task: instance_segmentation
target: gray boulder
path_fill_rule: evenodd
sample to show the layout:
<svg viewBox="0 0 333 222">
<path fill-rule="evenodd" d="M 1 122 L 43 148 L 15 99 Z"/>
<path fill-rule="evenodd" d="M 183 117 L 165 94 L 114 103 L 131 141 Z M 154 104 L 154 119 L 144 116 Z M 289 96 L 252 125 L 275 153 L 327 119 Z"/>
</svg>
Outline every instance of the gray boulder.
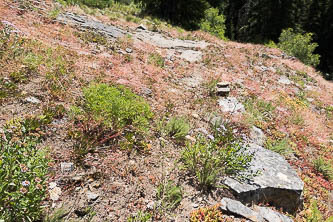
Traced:
<svg viewBox="0 0 333 222">
<path fill-rule="evenodd" d="M 255 154 L 249 168 L 243 173 L 250 174 L 254 172 L 258 172 L 258 174 L 249 179 L 242 181 L 242 180 L 229 177 L 224 178 L 222 182 L 230 188 L 238 200 L 240 200 L 244 203 L 266 203 L 284 210 L 290 213 L 295 213 L 298 208 L 302 205 L 302 196 L 304 184 L 295 171 L 282 156 L 255 144 L 250 144 L 248 150 L 250 152 Z"/>
<path fill-rule="evenodd" d="M 223 198 L 221 202 L 221 204 L 220 208 L 225 214 L 236 215 L 236 216 L 245 218 L 251 221 L 258 222 L 292 222 L 294 221 L 290 218 L 278 212 L 272 210 L 272 209 L 265 207 L 254 206 L 253 209 L 250 208 L 244 205 L 240 202 L 239 201 L 227 198 Z"/>
</svg>

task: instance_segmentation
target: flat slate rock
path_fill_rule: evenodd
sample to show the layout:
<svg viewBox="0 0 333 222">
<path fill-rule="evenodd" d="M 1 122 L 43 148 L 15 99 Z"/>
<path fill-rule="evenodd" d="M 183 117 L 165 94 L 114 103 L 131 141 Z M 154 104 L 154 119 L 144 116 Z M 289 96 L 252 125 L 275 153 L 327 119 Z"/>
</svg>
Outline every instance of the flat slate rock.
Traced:
<svg viewBox="0 0 333 222">
<path fill-rule="evenodd" d="M 255 144 L 250 144 L 248 150 L 249 152 L 254 153 L 254 157 L 249 167 L 246 171 L 247 174 L 255 172 L 259 172 L 259 175 L 255 176 L 249 180 L 245 181 L 241 181 L 230 177 L 225 178 L 221 181 L 230 188 L 238 199 L 245 203 L 267 203 L 284 210 L 290 213 L 294 213 L 302 204 L 302 196 L 304 184 L 295 171 L 281 155 Z"/>
<path fill-rule="evenodd" d="M 108 37 L 114 38 L 118 38 L 123 36 L 128 33 L 127 32 L 112 25 L 108 25 L 101 22 L 90 19 L 85 16 L 77 15 L 73 13 L 68 12 L 66 13 L 61 14 L 57 17 L 57 21 L 61 22 L 62 23 L 72 25 L 80 27 L 79 28 L 91 30 L 95 31 Z"/>
<path fill-rule="evenodd" d="M 226 214 L 236 215 L 236 216 L 245 218 L 251 221 L 258 222 L 293 222 L 293 220 L 287 216 L 284 215 L 269 208 L 265 207 L 253 206 L 252 209 L 246 206 L 240 202 L 239 201 L 228 198 L 224 198 L 221 200 L 221 204 L 220 209 Z"/>
</svg>

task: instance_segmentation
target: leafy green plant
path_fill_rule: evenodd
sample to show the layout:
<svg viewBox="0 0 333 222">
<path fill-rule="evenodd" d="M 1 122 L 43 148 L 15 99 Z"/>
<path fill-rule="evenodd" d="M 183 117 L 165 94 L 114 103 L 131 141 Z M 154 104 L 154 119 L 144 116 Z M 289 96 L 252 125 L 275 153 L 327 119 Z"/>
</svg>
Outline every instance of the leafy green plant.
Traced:
<svg viewBox="0 0 333 222">
<path fill-rule="evenodd" d="M 146 222 L 151 221 L 149 220 L 153 217 L 152 216 L 150 213 L 146 212 L 138 211 L 136 215 L 135 216 L 131 216 L 126 220 L 129 222 Z"/>
<path fill-rule="evenodd" d="M 315 170 L 320 173 L 323 174 L 324 177 L 330 181 L 333 180 L 333 170 L 332 163 L 325 160 L 324 158 L 320 157 L 316 159 L 313 162 Z"/>
<path fill-rule="evenodd" d="M 183 197 L 183 193 L 181 187 L 174 184 L 174 183 L 175 182 L 170 180 L 165 183 L 163 182 L 159 185 L 157 189 L 156 198 L 161 201 L 161 207 L 164 209 L 168 210 L 172 210 L 176 208 L 180 203 L 181 202 Z"/>
<path fill-rule="evenodd" d="M 84 96 L 84 104 L 83 108 L 87 114 L 91 114 L 92 118 L 98 121 L 102 121 L 105 126 L 111 128 L 116 131 L 120 129 L 131 125 L 136 128 L 143 131 L 147 130 L 149 124 L 149 120 L 153 115 L 148 104 L 144 100 L 144 99 L 136 95 L 129 89 L 122 86 L 110 86 L 106 84 L 93 84 L 83 90 Z"/>
<path fill-rule="evenodd" d="M 190 218 L 190 222 L 217 222 L 228 221 L 224 218 L 223 217 L 222 213 L 219 209 L 219 205 L 216 205 L 208 207 L 200 208 L 199 209 L 192 212 L 191 211 Z"/>
<path fill-rule="evenodd" d="M 265 148 L 280 154 L 286 156 L 287 156 L 293 153 L 293 149 L 291 147 L 289 143 L 289 140 L 285 138 L 280 140 L 273 140 L 269 138 L 265 142 Z"/>
<path fill-rule="evenodd" d="M 46 157 L 45 150 L 37 147 L 41 141 L 41 137 L 38 131 L 40 125 L 37 124 L 35 119 L 26 119 L 24 120 L 14 120 L 3 128 L 0 137 L 0 191 L 0 219 L 7 221 L 34 221 L 39 220 L 42 212 L 41 202 L 43 201 L 46 195 L 46 184 L 48 169 L 48 160 Z"/>
<path fill-rule="evenodd" d="M 220 38 L 221 39 L 226 39 L 225 36 L 225 28 L 226 30 L 225 23 L 225 19 L 223 15 L 219 13 L 219 9 L 217 8 L 210 8 L 205 11 L 205 16 L 203 20 L 201 21 L 200 25 L 200 29 L 204 31 L 208 32 Z"/>
<path fill-rule="evenodd" d="M 301 61 L 307 65 L 311 65 L 316 66 L 319 64 L 320 60 L 319 61 L 320 57 L 318 54 L 313 54 L 314 50 L 317 48 L 318 44 L 316 43 L 311 43 L 312 39 L 312 33 L 308 33 L 304 34 L 296 33 L 293 29 L 289 28 L 282 31 L 281 36 L 280 34 L 278 46 L 280 48 L 289 55 L 294 56 L 301 60 Z"/>
<path fill-rule="evenodd" d="M 158 67 L 159 67 L 163 68 L 164 66 L 164 58 L 159 54 L 157 53 L 153 53 L 149 55 L 148 60 L 148 64 L 152 64 Z"/>
<path fill-rule="evenodd" d="M 185 137 L 188 133 L 190 129 L 190 126 L 188 122 L 185 118 L 181 117 L 171 117 L 171 118 L 167 123 L 164 129 L 168 136 L 169 136 L 178 140 L 184 139 Z"/>
<path fill-rule="evenodd" d="M 188 143 L 182 153 L 181 161 L 183 162 L 183 167 L 192 175 L 196 176 L 200 189 L 208 189 L 216 184 L 217 177 L 221 175 L 234 175 L 247 168 L 252 159 L 252 154 L 245 153 L 247 147 L 243 147 L 237 139 L 233 135 L 231 127 L 227 127 L 227 130 L 214 129 L 214 139 L 207 139 L 201 135 L 197 136 L 195 143 Z"/>
<path fill-rule="evenodd" d="M 93 84 L 83 89 L 83 103 L 71 108 L 69 115 L 73 120 L 72 128 L 69 131 L 69 136 L 77 141 L 74 146 L 77 159 L 80 161 L 88 152 L 92 152 L 95 146 L 99 146 L 112 144 L 115 138 L 121 138 L 117 141 L 120 142 L 122 147 L 136 147 L 141 149 L 147 146 L 143 141 L 145 137 L 141 136 L 146 133 L 149 127 L 149 120 L 152 118 L 153 114 L 149 106 L 144 99 L 134 94 L 131 90 L 121 86 L 112 86 L 105 84 Z"/>
</svg>

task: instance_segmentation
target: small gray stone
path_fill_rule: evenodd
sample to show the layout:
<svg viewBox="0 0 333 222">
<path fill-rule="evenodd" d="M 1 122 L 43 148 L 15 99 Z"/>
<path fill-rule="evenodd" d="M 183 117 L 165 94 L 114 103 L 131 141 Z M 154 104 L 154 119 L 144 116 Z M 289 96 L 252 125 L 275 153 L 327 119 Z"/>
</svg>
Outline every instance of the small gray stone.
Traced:
<svg viewBox="0 0 333 222">
<path fill-rule="evenodd" d="M 61 165 L 61 172 L 64 173 L 69 173 L 73 171 L 74 169 L 74 163 L 68 162 L 62 162 Z"/>
<path fill-rule="evenodd" d="M 88 191 L 86 194 L 88 200 L 90 201 L 94 201 L 98 199 L 99 198 L 99 194 L 98 194 Z"/>
<path fill-rule="evenodd" d="M 289 78 L 283 75 L 282 75 L 278 81 L 280 83 L 286 85 L 290 85 L 292 83 L 289 79 Z"/>
<path fill-rule="evenodd" d="M 152 96 L 152 92 L 153 93 L 151 89 L 147 88 L 142 88 L 141 92 L 143 92 L 141 93 L 147 96 Z"/>
<path fill-rule="evenodd" d="M 125 51 L 128 53 L 132 53 L 134 51 L 130 48 L 126 48 Z"/>
</svg>

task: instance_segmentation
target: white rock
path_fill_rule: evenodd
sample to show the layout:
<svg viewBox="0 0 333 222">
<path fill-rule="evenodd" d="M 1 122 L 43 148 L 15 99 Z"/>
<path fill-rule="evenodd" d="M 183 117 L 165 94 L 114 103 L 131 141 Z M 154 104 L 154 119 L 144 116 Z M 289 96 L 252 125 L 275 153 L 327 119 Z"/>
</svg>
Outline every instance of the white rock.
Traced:
<svg viewBox="0 0 333 222">
<path fill-rule="evenodd" d="M 239 102 L 238 101 L 235 97 L 226 97 L 228 98 L 223 98 L 218 100 L 219 106 L 220 106 L 222 111 L 225 112 L 237 113 L 238 112 L 244 112 L 245 110 L 244 105 Z"/>
<path fill-rule="evenodd" d="M 61 195 L 61 188 L 59 187 L 54 187 L 53 189 L 49 190 L 50 198 L 51 200 L 55 201 L 59 200 L 59 199 Z"/>
<path fill-rule="evenodd" d="M 35 104 L 39 104 L 42 102 L 40 100 L 34 97 L 28 97 L 24 100 L 27 102 Z"/>
<path fill-rule="evenodd" d="M 86 194 L 88 200 L 90 201 L 94 201 L 98 199 L 99 195 L 100 194 L 98 194 L 88 191 Z"/>
</svg>

